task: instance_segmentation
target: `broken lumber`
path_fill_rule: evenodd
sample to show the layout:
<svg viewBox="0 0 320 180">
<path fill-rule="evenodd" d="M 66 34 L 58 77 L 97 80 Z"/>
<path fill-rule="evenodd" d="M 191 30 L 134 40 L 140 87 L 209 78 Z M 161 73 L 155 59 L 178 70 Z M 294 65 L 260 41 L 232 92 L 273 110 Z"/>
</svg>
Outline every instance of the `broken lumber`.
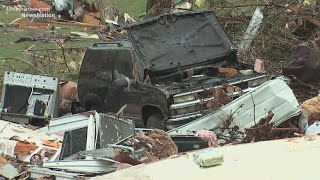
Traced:
<svg viewBox="0 0 320 180">
<path fill-rule="evenodd" d="M 76 26 L 93 27 L 95 27 L 100 29 L 104 29 L 106 27 L 103 25 L 97 25 L 85 23 L 83 23 L 75 21 L 48 21 L 48 22 L 56 24 L 70 25 L 73 26 L 73 25 Z"/>
<path fill-rule="evenodd" d="M 48 28 L 49 26 L 49 24 L 47 23 L 23 23 L 19 22 L 21 23 L 12 23 L 12 25 L 13 25 L 20 28 Z"/>
<path fill-rule="evenodd" d="M 19 142 L 18 141 L 14 149 L 14 153 L 17 154 L 21 155 L 25 155 L 32 154 L 30 153 L 34 151 L 39 147 L 37 146 L 32 144 L 28 144 Z"/>
</svg>

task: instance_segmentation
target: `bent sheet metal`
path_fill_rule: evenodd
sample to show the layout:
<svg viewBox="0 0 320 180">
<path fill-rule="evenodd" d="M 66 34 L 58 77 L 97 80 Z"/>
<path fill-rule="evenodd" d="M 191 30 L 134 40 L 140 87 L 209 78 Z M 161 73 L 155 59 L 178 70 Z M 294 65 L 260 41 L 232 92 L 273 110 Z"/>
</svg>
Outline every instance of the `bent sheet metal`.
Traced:
<svg viewBox="0 0 320 180">
<path fill-rule="evenodd" d="M 233 112 L 233 120 L 231 126 L 238 126 L 240 131 L 244 131 L 245 128 L 249 128 L 259 121 L 260 119 L 265 117 L 268 111 L 272 111 L 274 114 L 274 118 L 270 121 L 276 125 L 276 126 L 284 122 L 290 118 L 299 115 L 300 111 L 298 102 L 292 91 L 282 78 L 278 78 L 267 82 L 263 84 L 256 89 L 242 96 L 221 108 L 221 109 L 217 111 L 207 115 L 185 125 L 169 131 L 169 135 L 185 135 L 192 134 L 198 130 L 209 129 L 213 129 L 221 126 L 223 122 L 222 119 L 226 119 Z"/>
</svg>

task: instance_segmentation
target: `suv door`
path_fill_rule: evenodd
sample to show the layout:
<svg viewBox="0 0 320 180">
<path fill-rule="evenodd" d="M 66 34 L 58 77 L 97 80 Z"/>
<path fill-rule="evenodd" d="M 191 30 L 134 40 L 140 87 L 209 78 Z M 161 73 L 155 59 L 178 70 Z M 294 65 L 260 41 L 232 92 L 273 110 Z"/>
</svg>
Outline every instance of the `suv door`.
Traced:
<svg viewBox="0 0 320 180">
<path fill-rule="evenodd" d="M 133 85 L 126 87 L 118 87 L 114 86 L 108 99 L 105 103 L 110 106 L 111 104 L 114 112 L 116 112 L 122 108 L 125 104 L 127 106 L 123 111 L 124 116 L 131 117 L 129 118 L 135 120 L 137 126 L 143 126 L 143 121 L 140 120 L 141 114 L 141 92 L 137 85 Z M 133 75 L 133 71 L 135 63 L 132 53 L 131 49 L 127 48 L 129 49 L 116 50 L 115 56 L 112 60 L 113 68 L 113 81 L 120 79 L 129 78 L 130 80 L 134 79 Z"/>
</svg>

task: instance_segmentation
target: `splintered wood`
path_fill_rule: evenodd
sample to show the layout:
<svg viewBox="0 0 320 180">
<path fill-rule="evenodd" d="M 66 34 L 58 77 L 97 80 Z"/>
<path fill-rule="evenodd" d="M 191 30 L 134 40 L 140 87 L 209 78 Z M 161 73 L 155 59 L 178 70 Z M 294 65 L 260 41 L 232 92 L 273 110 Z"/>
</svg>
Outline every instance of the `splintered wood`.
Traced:
<svg viewBox="0 0 320 180">
<path fill-rule="evenodd" d="M 246 128 L 245 131 L 246 136 L 245 137 L 242 141 L 244 143 L 261 141 L 277 139 L 284 138 L 289 136 L 293 136 L 294 133 L 298 133 L 300 130 L 296 127 L 292 125 L 289 122 L 290 127 L 289 128 L 285 127 L 287 128 L 274 127 L 274 124 L 270 122 L 274 115 L 270 110 L 266 118 L 262 118 L 259 122 L 250 128 Z"/>
</svg>

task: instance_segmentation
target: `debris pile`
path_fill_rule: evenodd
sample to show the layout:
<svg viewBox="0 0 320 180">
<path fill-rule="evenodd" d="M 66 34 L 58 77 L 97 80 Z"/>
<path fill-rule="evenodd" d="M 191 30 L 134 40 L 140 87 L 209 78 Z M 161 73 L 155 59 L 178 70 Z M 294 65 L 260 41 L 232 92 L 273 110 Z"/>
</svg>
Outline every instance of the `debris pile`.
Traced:
<svg viewBox="0 0 320 180">
<path fill-rule="evenodd" d="M 48 135 L 38 130 L 32 130 L 32 126 L 25 127 L 21 125 L 1 120 L 0 123 L 1 130 L 0 137 L 0 151 L 2 155 L 0 159 L 3 160 L 3 165 L 7 168 L 3 168 L 0 174 L 6 176 L 8 172 L 13 173 L 7 178 L 12 178 L 25 173 L 29 164 L 34 165 L 39 165 L 38 162 L 48 162 L 57 160 L 60 153 L 60 149 L 62 145 L 62 136 L 56 135 Z"/>
<path fill-rule="evenodd" d="M 300 113 L 299 105 L 291 89 L 285 82 L 283 78 L 276 78 L 261 85 L 254 90 L 243 95 L 222 107 L 218 110 L 185 125 L 169 131 L 169 134 L 174 135 L 195 135 L 200 130 L 205 130 L 215 132 L 219 145 L 234 144 L 262 141 L 289 137 L 293 137 L 295 133 L 299 133 L 300 131 L 296 118 Z M 266 117 L 266 108 L 271 110 Z"/>
<path fill-rule="evenodd" d="M 170 156 L 178 154 L 178 149 L 175 143 L 165 131 L 156 129 L 154 129 L 147 133 L 140 133 L 134 136 L 132 140 L 132 141 L 137 143 L 134 143 L 135 148 L 139 148 L 139 146 L 146 146 L 147 150 L 144 152 L 144 156 L 147 158 L 141 162 L 146 163 L 151 162 L 170 157 Z"/>
<path fill-rule="evenodd" d="M 275 127 L 273 123 L 270 123 L 270 122 L 274 115 L 270 110 L 266 118 L 262 118 L 257 124 L 249 128 L 245 128 L 245 138 L 241 141 L 245 143 L 263 141 L 269 140 L 280 139 L 289 137 L 293 137 L 294 134 L 300 132 L 299 128 L 292 125 L 288 129 L 287 127 L 283 128 L 279 127 Z"/>
<path fill-rule="evenodd" d="M 287 20 L 281 15 L 278 20 L 288 23 L 284 31 L 270 24 L 269 20 L 274 18 L 285 10 L 291 10 L 295 14 L 308 11 L 296 3 L 285 5 L 269 2 L 256 8 L 252 17 L 244 13 L 238 14 L 239 7 L 208 3 L 211 8 L 221 10 L 218 17 L 212 12 L 207 11 L 172 13 L 160 15 L 164 12 L 191 10 L 194 5 L 198 7 L 204 6 L 204 1 L 196 1 L 192 3 L 179 1 L 174 4 L 169 0 L 148 1 L 146 16 L 161 15 L 138 23 L 127 14 L 117 12 L 113 6 L 102 6 L 99 1 L 91 4 L 84 0 L 55 0 L 51 1 L 31 0 L 27 2 L 21 1 L 0 1 L 7 6 L 32 7 L 36 11 L 20 13 L 31 13 L 27 20 L 19 18 L 8 24 L 1 25 L 10 28 L 44 28 L 49 32 L 21 36 L 14 43 L 22 43 L 39 41 L 43 43 L 52 42 L 57 48 L 34 49 L 35 43 L 22 52 L 33 58 L 28 61 L 17 57 L 4 57 L 5 64 L 15 59 L 25 64 L 40 75 L 27 74 L 5 71 L 0 108 L 0 175 L 6 178 L 29 178 L 52 177 L 56 178 L 67 177 L 71 179 L 97 176 L 123 170 L 177 156 L 186 149 L 193 150 L 203 147 L 210 147 L 209 151 L 195 155 L 195 161 L 201 166 L 217 165 L 223 163 L 223 156 L 212 151 L 220 146 L 249 143 L 307 135 L 315 135 L 320 133 L 319 61 L 319 39 L 313 29 L 320 24 L 312 15 L 301 16 L 307 21 L 301 22 L 296 18 Z M 245 22 L 241 27 L 249 25 L 243 38 L 231 41 L 218 20 L 225 23 L 225 28 L 231 31 L 233 24 L 230 20 Z M 279 67 L 273 67 L 269 59 L 279 60 L 279 48 L 290 61 L 283 69 L 283 76 L 270 76 L 271 72 L 278 71 Z M 95 43 L 92 47 L 67 48 L 66 44 L 70 42 L 74 43 L 79 40 Z M 85 32 L 71 31 L 68 35 L 59 30 L 66 25 L 83 27 Z M 282 43 L 292 44 L 296 38 L 313 42 L 313 47 L 299 43 L 289 46 Z M 282 34 L 290 34 L 286 41 L 268 42 L 278 37 L 275 32 Z M 45 20 L 31 15 L 39 15 L 39 13 L 52 13 L 56 15 Z M 66 73 L 67 81 L 60 81 L 56 77 Z M 309 34 L 300 34 L 301 29 L 307 28 Z M 306 94 L 300 86 L 308 89 L 308 96 L 300 97 Z M 68 53 L 77 54 L 71 60 Z M 288 56 L 291 46 L 293 51 L 292 56 Z M 46 74 L 56 74 L 50 78 Z M 105 42 L 97 43 L 97 39 Z M 50 63 L 55 65 L 52 69 Z"/>
</svg>

